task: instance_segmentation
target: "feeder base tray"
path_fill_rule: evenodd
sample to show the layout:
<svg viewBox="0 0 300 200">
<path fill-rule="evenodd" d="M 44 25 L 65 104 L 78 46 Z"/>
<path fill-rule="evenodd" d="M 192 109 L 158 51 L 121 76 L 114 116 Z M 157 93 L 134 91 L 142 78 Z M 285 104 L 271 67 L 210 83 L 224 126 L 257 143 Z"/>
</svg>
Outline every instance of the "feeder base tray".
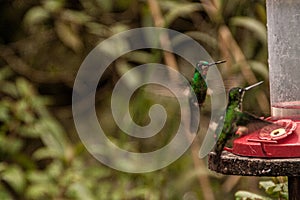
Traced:
<svg viewBox="0 0 300 200">
<path fill-rule="evenodd" d="M 300 176 L 300 158 L 284 158 L 280 159 L 268 158 L 257 158 L 241 156 L 236 155 L 226 151 L 223 151 L 221 157 L 220 162 L 218 167 L 213 164 L 213 160 L 216 155 L 213 151 L 208 156 L 208 166 L 210 170 L 227 175 L 251 176 L 290 176 L 288 177 L 295 176 Z"/>
</svg>

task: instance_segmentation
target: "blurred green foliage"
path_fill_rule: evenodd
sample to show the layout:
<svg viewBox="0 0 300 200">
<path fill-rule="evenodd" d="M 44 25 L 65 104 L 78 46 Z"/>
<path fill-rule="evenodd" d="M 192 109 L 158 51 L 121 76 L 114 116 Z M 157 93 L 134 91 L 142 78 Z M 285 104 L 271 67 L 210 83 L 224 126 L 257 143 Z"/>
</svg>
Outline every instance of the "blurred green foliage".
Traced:
<svg viewBox="0 0 300 200">
<path fill-rule="evenodd" d="M 173 164 L 159 171 L 145 174 L 129 174 L 116 171 L 107 167 L 96 161 L 88 154 L 78 138 L 73 123 L 71 109 L 71 94 L 74 79 L 83 59 L 96 44 L 119 32 L 138 27 L 154 26 L 156 21 L 150 1 L 135 0 L 2 0 L 0 10 L 0 85 L 0 199 L 176 199 L 192 200 L 197 199 L 233 199 L 235 191 L 249 188 L 249 192 L 258 192 L 258 179 L 242 177 L 238 179 L 224 176 L 218 176 L 208 171 L 204 164 L 199 164 L 189 151 Z M 183 32 L 196 40 L 217 60 L 223 58 L 227 60 L 226 66 L 220 68 L 226 85 L 246 85 L 257 80 L 266 80 L 261 94 L 256 95 L 257 99 L 246 97 L 245 108 L 259 114 L 269 115 L 268 94 L 268 80 L 265 1 L 261 0 L 254 1 L 242 0 L 157 0 L 158 6 L 162 14 L 161 26 Z M 128 137 L 113 124 L 112 115 L 110 109 L 110 96 L 114 85 L 122 74 L 140 64 L 152 62 L 164 63 L 164 53 L 156 50 L 138 50 L 125 55 L 116 60 L 106 71 L 99 83 L 99 89 L 96 95 L 96 107 L 100 122 L 111 135 L 107 135 L 121 147 L 133 151 L 148 151 L 159 148 L 168 142 L 176 128 L 177 117 L 169 117 L 166 125 L 159 135 L 151 139 L 143 141 Z M 177 116 L 176 101 L 162 98 L 147 98 L 144 92 L 138 90 L 132 99 L 131 112 L 136 123 L 143 125 L 148 123 L 148 108 L 158 101 L 165 106 L 171 116 Z M 179 69 L 186 77 L 191 77 L 193 69 L 180 58 L 176 58 Z M 268 193 L 277 194 L 278 183 L 260 184 Z M 209 105 L 205 110 L 202 122 L 209 120 Z M 235 195 L 241 199 L 249 194 L 240 192 Z M 202 184 L 204 179 L 208 181 L 209 190 Z M 110 48 L 106 52 L 114 54 L 114 49 Z M 278 197 L 284 197 L 285 188 Z"/>
<path fill-rule="evenodd" d="M 259 182 L 259 187 L 265 190 L 265 193 L 270 197 L 261 196 L 250 192 L 244 191 L 239 191 L 235 194 L 235 198 L 239 200 L 254 200 L 259 199 L 264 200 L 268 200 L 276 198 L 279 199 L 288 199 L 288 191 L 287 178 L 285 177 L 277 177 L 270 180 L 263 180 Z"/>
</svg>

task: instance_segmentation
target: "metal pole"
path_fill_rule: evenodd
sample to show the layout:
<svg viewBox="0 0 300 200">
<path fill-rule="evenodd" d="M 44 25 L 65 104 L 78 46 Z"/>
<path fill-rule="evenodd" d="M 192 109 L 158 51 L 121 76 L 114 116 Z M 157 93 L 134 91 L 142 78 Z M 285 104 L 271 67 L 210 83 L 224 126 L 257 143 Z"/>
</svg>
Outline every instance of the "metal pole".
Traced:
<svg viewBox="0 0 300 200">
<path fill-rule="evenodd" d="M 288 177 L 288 188 L 289 196 L 289 200 L 299 200 L 300 198 L 300 176 L 292 176 Z"/>
</svg>

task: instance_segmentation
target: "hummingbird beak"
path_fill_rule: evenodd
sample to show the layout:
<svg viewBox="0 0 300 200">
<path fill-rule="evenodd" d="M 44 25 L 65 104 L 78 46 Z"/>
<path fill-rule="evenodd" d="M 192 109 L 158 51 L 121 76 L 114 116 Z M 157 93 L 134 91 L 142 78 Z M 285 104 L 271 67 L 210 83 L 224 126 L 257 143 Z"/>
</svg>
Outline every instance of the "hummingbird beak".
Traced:
<svg viewBox="0 0 300 200">
<path fill-rule="evenodd" d="M 225 60 L 221 60 L 223 61 L 218 61 L 213 63 L 209 63 L 207 66 L 217 65 L 218 64 L 225 63 L 227 61 Z"/>
<path fill-rule="evenodd" d="M 243 89 L 246 91 L 252 89 L 252 88 L 257 86 L 263 83 L 265 81 L 261 81 L 257 83 L 256 83 L 245 88 Z"/>
</svg>

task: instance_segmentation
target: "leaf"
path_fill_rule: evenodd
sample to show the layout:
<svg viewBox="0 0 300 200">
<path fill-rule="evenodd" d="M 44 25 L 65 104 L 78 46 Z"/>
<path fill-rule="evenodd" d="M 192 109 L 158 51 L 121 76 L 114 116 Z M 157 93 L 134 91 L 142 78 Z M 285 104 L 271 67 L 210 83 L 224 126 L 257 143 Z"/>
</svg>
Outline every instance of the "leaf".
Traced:
<svg viewBox="0 0 300 200">
<path fill-rule="evenodd" d="M 1 89 L 1 92 L 5 93 L 5 94 L 13 97 L 16 98 L 18 97 L 18 91 L 16 85 L 13 83 L 6 81 L 4 83 L 4 80 L 1 84 L 0 91 Z"/>
<path fill-rule="evenodd" d="M 76 183 L 71 184 L 67 191 L 67 195 L 72 198 L 77 199 L 93 200 L 94 199 L 90 191 L 86 186 L 81 183 L 78 182 Z"/>
<path fill-rule="evenodd" d="M 55 29 L 58 37 L 64 44 L 65 45 L 70 48 L 74 51 L 76 52 L 80 51 L 83 47 L 83 44 L 79 37 L 78 33 L 71 29 L 72 28 L 63 22 L 57 21 L 56 21 L 55 25 Z"/>
<path fill-rule="evenodd" d="M 7 79 L 13 75 L 13 71 L 12 70 L 9 66 L 4 66 L 6 67 L 2 67 L 0 70 L 0 80 L 2 81 L 6 79 Z"/>
<path fill-rule="evenodd" d="M 112 34 L 115 34 L 120 33 L 126 31 L 130 29 L 126 24 L 116 23 L 114 25 L 110 27 L 110 29 L 112 32 Z M 124 41 L 123 43 L 125 43 Z M 127 44 L 127 41 L 126 42 Z"/>
<path fill-rule="evenodd" d="M 249 63 L 252 70 L 253 71 L 258 74 L 262 76 L 264 80 L 268 80 L 269 78 L 269 72 L 267 67 L 264 63 L 252 60 L 253 61 L 248 61 L 248 63 Z"/>
<path fill-rule="evenodd" d="M 115 2 L 108 0 L 96 0 L 96 4 L 97 3 L 99 7 L 103 8 L 104 10 L 108 12 L 112 10 L 113 6 L 113 5 Z"/>
<path fill-rule="evenodd" d="M 41 128 L 40 128 L 38 123 L 34 123 L 36 124 L 31 124 L 23 126 L 19 128 L 19 134 L 25 137 L 32 138 L 36 138 L 40 137 L 41 133 Z"/>
<path fill-rule="evenodd" d="M 28 11 L 27 12 L 24 17 L 23 22 L 25 25 L 26 26 L 30 27 L 30 26 L 43 23 L 44 22 L 51 17 L 47 10 L 40 6 L 35 6 L 37 7 L 33 7 Z"/>
<path fill-rule="evenodd" d="M 11 118 L 10 113 L 10 107 L 9 102 L 3 101 L 1 101 L 0 104 L 0 121 L 4 122 L 8 122 L 10 119 Z"/>
<path fill-rule="evenodd" d="M 17 193 L 21 194 L 23 191 L 25 187 L 26 182 L 25 179 L 24 173 L 20 167 L 15 165 L 11 165 L 11 166 L 6 168 L 1 174 L 1 179 L 7 182 Z"/>
<path fill-rule="evenodd" d="M 238 200 L 273 200 L 270 198 L 262 196 L 246 191 L 239 191 L 235 193 L 235 199 Z"/>
<path fill-rule="evenodd" d="M 84 24 L 86 26 L 89 33 L 94 34 L 101 37 L 105 37 L 105 38 L 110 36 L 111 35 L 111 31 L 110 31 L 109 27 L 106 26 L 102 24 L 94 22 L 88 22 Z"/>
<path fill-rule="evenodd" d="M 206 44 L 213 48 L 213 49 L 217 49 L 218 45 L 218 43 L 215 37 L 214 37 L 209 34 L 204 32 L 194 31 L 188 31 L 190 32 L 185 32 L 185 34 L 189 36 L 198 41 L 202 41 L 201 42 Z"/>
<path fill-rule="evenodd" d="M 262 43 L 265 44 L 267 43 L 267 31 L 266 26 L 259 21 L 255 19 L 249 17 L 245 17 L 240 16 L 236 17 L 231 18 L 230 23 L 230 25 L 243 27 L 253 32 Z"/>
<path fill-rule="evenodd" d="M 276 186 L 276 184 L 272 181 L 260 181 L 259 183 L 259 187 L 263 188 L 266 192 L 266 193 L 271 194 L 272 194 L 274 189 Z"/>
<path fill-rule="evenodd" d="M 130 62 L 134 62 L 142 64 L 147 63 L 155 63 L 155 59 L 153 55 L 153 54 L 143 51 L 137 50 L 135 51 L 133 51 L 124 55 L 125 58 Z"/>
<path fill-rule="evenodd" d="M 259 3 L 255 3 L 255 10 L 260 21 L 265 24 L 267 20 L 266 19 L 267 17 L 265 5 L 258 2 Z"/>
<path fill-rule="evenodd" d="M 63 11 L 61 16 L 64 20 L 77 24 L 83 25 L 88 22 L 92 20 L 92 17 L 81 11 L 69 10 L 67 9 Z"/>
<path fill-rule="evenodd" d="M 65 133 L 62 127 L 52 119 L 50 118 L 45 118 L 40 120 L 40 124 L 41 138 L 43 142 L 47 147 L 47 148 L 38 149 L 34 154 L 34 157 L 40 159 L 48 157 L 54 157 L 62 159 L 63 158 L 67 159 L 68 154 L 67 154 L 70 147 L 69 142 L 65 136 Z"/>
<path fill-rule="evenodd" d="M 57 184 L 55 184 L 48 182 L 44 182 L 46 183 L 42 183 L 29 185 L 26 191 L 26 197 L 29 199 L 56 199 L 52 197 L 58 196 L 59 192 L 59 189 Z"/>
<path fill-rule="evenodd" d="M 54 161 L 48 166 L 46 170 L 47 171 L 47 175 L 48 174 L 53 178 L 60 178 L 58 177 L 62 174 L 63 170 L 63 165 L 61 161 L 57 160 Z"/>
<path fill-rule="evenodd" d="M 31 123 L 35 120 L 35 116 L 34 115 L 31 111 L 30 107 L 26 101 L 24 100 L 20 100 L 15 104 L 14 113 L 15 117 L 19 120 L 26 123 Z"/>
<path fill-rule="evenodd" d="M 65 2 L 64 4 L 65 1 L 63 0 L 46 0 L 41 3 L 43 3 L 43 7 L 48 11 L 53 13 L 56 12 L 60 11 L 64 6 Z"/>
<path fill-rule="evenodd" d="M 47 147 L 43 148 L 40 148 L 36 150 L 33 154 L 33 158 L 39 160 L 50 158 L 62 158 L 61 153 L 61 152 L 51 149 Z"/>
<path fill-rule="evenodd" d="M 165 16 L 165 22 L 164 27 L 169 27 L 172 22 L 177 18 L 179 17 L 183 17 L 187 15 L 196 11 L 202 10 L 202 7 L 200 3 L 197 3 L 181 4 L 182 3 L 178 4 L 171 9 L 170 10 Z"/>
<path fill-rule="evenodd" d="M 0 174 L 9 166 L 5 163 L 1 162 L 0 165 Z"/>
<path fill-rule="evenodd" d="M 31 183 L 35 183 L 37 184 L 49 182 L 51 181 L 51 179 L 49 175 L 50 174 L 48 174 L 43 171 L 34 170 L 29 172 L 28 171 L 27 178 Z"/>
<path fill-rule="evenodd" d="M 7 137 L 4 135 L 0 135 L 0 150 L 1 154 L 0 155 L 3 153 L 6 153 L 10 155 L 13 155 L 19 152 L 21 152 L 20 151 L 24 145 L 23 141 L 21 139 L 15 138 L 11 138 Z M 1 158 L 0 160 L 2 160 Z"/>
<path fill-rule="evenodd" d="M 16 86 L 19 93 L 21 97 L 27 97 L 31 98 L 34 94 L 34 90 L 33 87 L 26 79 L 22 78 L 18 78 L 16 81 Z"/>
<path fill-rule="evenodd" d="M 15 200 L 13 198 L 7 190 L 8 189 L 4 188 L 1 184 L 0 187 L 0 199 L 3 200 Z"/>
</svg>

